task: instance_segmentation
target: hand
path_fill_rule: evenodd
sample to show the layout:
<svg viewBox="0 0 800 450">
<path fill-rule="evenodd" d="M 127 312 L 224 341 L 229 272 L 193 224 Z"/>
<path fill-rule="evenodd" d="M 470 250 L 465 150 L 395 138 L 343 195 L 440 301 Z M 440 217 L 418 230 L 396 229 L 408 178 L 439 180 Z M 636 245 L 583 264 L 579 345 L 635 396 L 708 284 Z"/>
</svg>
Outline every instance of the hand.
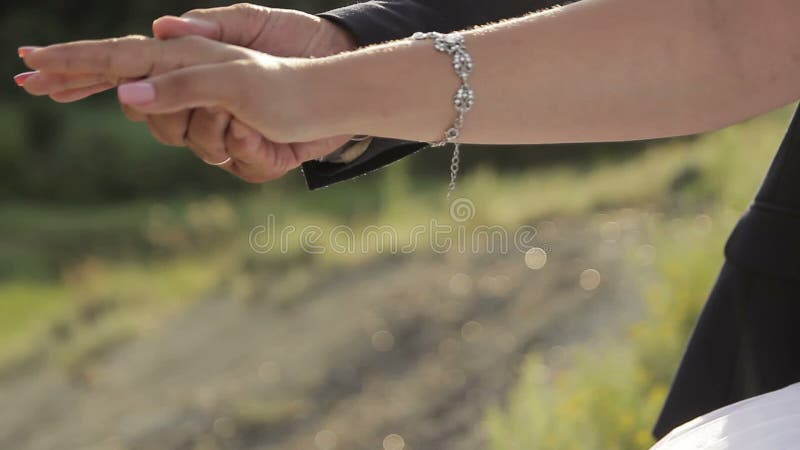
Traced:
<svg viewBox="0 0 800 450">
<path fill-rule="evenodd" d="M 43 74 L 62 74 L 64 79 L 81 77 L 106 80 L 111 84 L 117 84 L 119 80 L 143 80 L 119 86 L 119 100 L 139 114 L 170 114 L 194 108 L 207 108 L 231 114 L 242 124 L 275 143 L 268 154 L 271 180 L 306 160 L 317 158 L 346 142 L 350 136 L 332 136 L 319 127 L 308 91 L 308 86 L 300 81 L 301 68 L 308 65 L 303 59 L 277 57 L 195 36 L 182 37 L 165 41 L 134 36 L 125 38 L 67 43 L 34 50 L 25 56 L 25 64 Z M 290 142 L 307 142 L 300 146 Z"/>
<path fill-rule="evenodd" d="M 329 55 L 353 49 L 357 46 L 349 33 L 333 23 L 299 11 L 276 9 L 244 4 L 227 7 L 190 11 L 180 18 L 168 16 L 156 20 L 153 25 L 154 35 L 161 39 L 171 39 L 191 35 L 198 35 L 278 56 L 312 57 Z M 250 182 L 261 182 L 273 179 L 292 168 L 276 167 L 275 162 L 290 160 L 281 154 L 295 153 L 302 162 L 308 159 L 306 155 L 325 155 L 342 145 L 337 141 L 279 144 L 265 138 L 219 109 L 197 108 L 166 114 L 145 114 L 123 105 L 123 109 L 130 120 L 147 122 L 152 133 L 159 141 L 167 145 L 190 147 L 201 159 L 210 163 L 219 163 L 231 157 L 232 161 L 222 168 Z M 97 75 L 39 74 L 24 83 L 27 90 L 35 94 L 49 94 L 54 100 L 65 102 L 77 100 L 112 87 L 111 80 L 97 79 Z"/>
</svg>

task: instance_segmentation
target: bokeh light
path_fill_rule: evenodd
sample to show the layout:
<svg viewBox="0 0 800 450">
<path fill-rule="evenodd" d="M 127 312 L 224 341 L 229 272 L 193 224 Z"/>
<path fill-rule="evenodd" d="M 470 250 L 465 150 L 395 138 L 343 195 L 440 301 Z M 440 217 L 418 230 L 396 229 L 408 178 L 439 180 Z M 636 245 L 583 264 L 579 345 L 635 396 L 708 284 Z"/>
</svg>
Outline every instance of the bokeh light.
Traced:
<svg viewBox="0 0 800 450">
<path fill-rule="evenodd" d="M 580 275 L 579 279 L 579 283 L 581 288 L 587 291 L 592 291 L 598 288 L 601 282 L 601 276 L 599 271 L 595 269 L 585 269 Z"/>
<path fill-rule="evenodd" d="M 537 247 L 528 250 L 525 255 L 525 263 L 527 267 L 533 270 L 540 270 L 546 265 L 547 261 L 547 253 L 544 249 Z"/>
<path fill-rule="evenodd" d="M 384 438 L 383 443 L 383 450 L 405 450 L 405 442 L 402 436 L 395 434 L 390 434 Z"/>
</svg>

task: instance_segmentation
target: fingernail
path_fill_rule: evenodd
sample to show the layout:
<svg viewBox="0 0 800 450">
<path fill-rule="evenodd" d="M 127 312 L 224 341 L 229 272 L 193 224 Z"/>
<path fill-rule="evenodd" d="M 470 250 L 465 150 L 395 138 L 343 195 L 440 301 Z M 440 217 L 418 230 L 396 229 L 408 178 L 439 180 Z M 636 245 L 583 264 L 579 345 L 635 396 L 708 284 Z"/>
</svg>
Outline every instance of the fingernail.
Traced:
<svg viewBox="0 0 800 450">
<path fill-rule="evenodd" d="M 24 85 L 25 81 L 32 76 L 38 73 L 39 72 L 33 71 L 29 72 L 28 72 L 17 74 L 19 75 L 14 76 L 14 80 L 16 84 L 20 87 Z"/>
<path fill-rule="evenodd" d="M 154 86 L 150 83 L 146 82 L 136 82 L 134 83 L 124 84 L 118 87 L 118 97 L 121 103 L 132 105 L 140 105 L 154 101 L 156 97 Z"/>
<path fill-rule="evenodd" d="M 24 58 L 26 56 L 31 52 L 40 48 L 42 47 L 32 46 L 23 46 L 18 48 L 18 55 L 20 58 Z"/>
<path fill-rule="evenodd" d="M 215 33 L 219 28 L 217 24 L 213 22 L 207 20 L 190 17 L 179 17 L 178 19 L 187 24 L 198 29 L 208 33 Z"/>
</svg>

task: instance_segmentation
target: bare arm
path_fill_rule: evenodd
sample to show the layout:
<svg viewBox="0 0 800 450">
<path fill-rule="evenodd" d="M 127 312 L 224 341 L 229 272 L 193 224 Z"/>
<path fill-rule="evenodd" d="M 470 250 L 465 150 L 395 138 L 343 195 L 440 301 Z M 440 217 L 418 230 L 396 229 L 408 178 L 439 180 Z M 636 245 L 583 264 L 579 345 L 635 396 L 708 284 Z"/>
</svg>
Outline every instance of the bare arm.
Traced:
<svg viewBox="0 0 800 450">
<path fill-rule="evenodd" d="M 585 0 L 567 7 L 469 31 L 467 39 L 477 65 L 472 81 L 477 94 L 476 108 L 467 116 L 462 142 L 495 144 L 621 141 L 691 134 L 720 128 L 797 100 L 800 95 L 800 40 L 795 35 L 800 3 L 795 0 L 765 0 L 756 4 L 748 0 Z M 109 80 L 146 78 L 119 88 L 120 101 L 144 114 L 167 113 L 195 107 L 220 107 L 260 133 L 277 142 L 299 142 L 358 134 L 424 141 L 439 140 L 453 119 L 452 95 L 458 83 L 447 56 L 433 50 L 430 42 L 405 40 L 320 59 L 278 58 L 201 38 L 182 38 L 166 41 L 132 37 L 119 39 L 66 43 L 32 51 L 24 57 L 27 65 L 44 73 L 100 74 Z M 341 104 L 357 104 L 342 111 Z"/>
<path fill-rule="evenodd" d="M 477 65 L 471 81 L 478 97 L 474 110 L 468 115 L 462 142 L 497 144 L 622 141 L 692 134 L 717 129 L 800 99 L 800 39 L 796 32 L 800 16 L 800 3 L 795 0 L 769 0 L 754 2 L 747 0 L 587 0 L 554 10 L 468 31 L 466 40 Z M 299 72 L 303 85 L 314 89 L 311 106 L 330 134 L 361 134 L 427 141 L 439 140 L 453 118 L 451 96 L 458 84 L 446 55 L 433 51 L 430 42 L 400 41 L 308 63 L 307 70 Z M 326 105 L 340 105 L 344 99 L 358 99 L 359 107 L 346 112 Z"/>
</svg>

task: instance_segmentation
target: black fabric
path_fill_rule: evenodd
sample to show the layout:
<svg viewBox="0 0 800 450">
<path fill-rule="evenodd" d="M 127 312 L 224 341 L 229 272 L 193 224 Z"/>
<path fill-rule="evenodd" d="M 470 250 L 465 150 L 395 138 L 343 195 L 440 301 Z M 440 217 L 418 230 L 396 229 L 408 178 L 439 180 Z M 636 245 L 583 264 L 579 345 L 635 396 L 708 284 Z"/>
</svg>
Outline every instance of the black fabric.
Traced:
<svg viewBox="0 0 800 450">
<path fill-rule="evenodd" d="M 428 144 L 390 139 L 375 139 L 364 154 L 355 160 L 346 164 L 311 161 L 304 164 L 304 170 L 308 187 L 313 190 L 326 187 L 336 182 L 353 178 L 363 175 L 368 172 L 390 164 L 419 150 Z"/>
<path fill-rule="evenodd" d="M 352 32 L 360 45 L 368 45 L 407 37 L 418 31 L 430 31 L 447 32 L 465 29 L 499 20 L 521 16 L 527 13 L 571 2 L 548 0 L 508 0 L 498 1 L 476 0 L 385 0 L 360 3 L 324 13 L 320 16 L 336 22 L 344 26 Z"/>
<path fill-rule="evenodd" d="M 775 158 L 756 198 L 756 202 L 761 205 L 792 214 L 800 211 L 800 162 L 800 109 L 798 109 L 784 138 L 778 153 Z"/>
<path fill-rule="evenodd" d="M 725 247 L 726 262 L 696 325 L 659 419 L 654 428 L 654 435 L 660 438 L 674 428 L 696 417 L 732 403 L 781 388 L 800 381 L 800 297 L 797 290 L 800 279 L 800 161 L 800 111 L 795 117 L 754 202 L 738 223 Z"/>
<path fill-rule="evenodd" d="M 570 2 L 550 0 L 511 0 L 497 1 L 475 0 L 391 0 L 363 2 L 318 15 L 351 31 L 360 47 L 407 37 L 418 31 L 450 32 L 507 18 L 518 17 L 530 12 Z M 426 147 L 424 143 L 376 138 L 362 158 L 347 164 L 334 164 L 311 161 L 303 164 L 302 168 L 309 189 L 317 189 L 367 173 L 383 167 Z"/>
</svg>

